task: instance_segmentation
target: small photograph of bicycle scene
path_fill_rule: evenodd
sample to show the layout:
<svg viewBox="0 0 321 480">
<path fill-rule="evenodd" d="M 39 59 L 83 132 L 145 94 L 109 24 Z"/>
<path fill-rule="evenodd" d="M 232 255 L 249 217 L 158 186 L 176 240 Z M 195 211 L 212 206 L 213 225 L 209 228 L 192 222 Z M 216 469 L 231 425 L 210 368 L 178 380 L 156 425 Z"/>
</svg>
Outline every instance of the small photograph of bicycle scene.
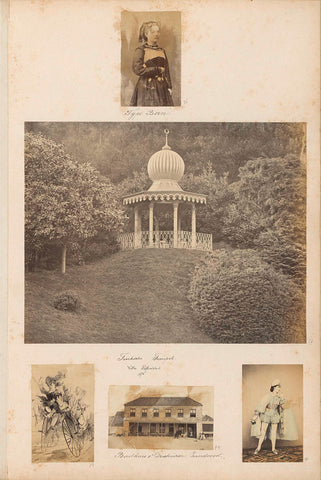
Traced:
<svg viewBox="0 0 321 480">
<path fill-rule="evenodd" d="M 32 463 L 55 462 L 94 462 L 94 366 L 86 364 L 78 365 L 32 365 L 32 372 L 31 390 L 32 398 Z"/>
<path fill-rule="evenodd" d="M 214 423 L 213 414 L 213 387 L 169 386 L 142 386 L 133 385 L 129 386 L 109 386 L 109 429 L 108 444 L 109 448 L 134 449 L 213 450 L 213 427 Z"/>
</svg>

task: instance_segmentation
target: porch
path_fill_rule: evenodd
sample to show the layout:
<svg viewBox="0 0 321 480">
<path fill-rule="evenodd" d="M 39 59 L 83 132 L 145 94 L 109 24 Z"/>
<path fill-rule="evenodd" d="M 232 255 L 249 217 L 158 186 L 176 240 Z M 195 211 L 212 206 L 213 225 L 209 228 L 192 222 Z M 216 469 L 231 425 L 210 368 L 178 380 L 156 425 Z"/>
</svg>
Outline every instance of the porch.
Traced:
<svg viewBox="0 0 321 480">
<path fill-rule="evenodd" d="M 197 427 L 196 423 L 160 423 L 130 422 L 129 427 L 128 436 L 158 436 L 173 437 L 178 438 L 182 436 L 188 438 L 197 438 Z"/>
</svg>

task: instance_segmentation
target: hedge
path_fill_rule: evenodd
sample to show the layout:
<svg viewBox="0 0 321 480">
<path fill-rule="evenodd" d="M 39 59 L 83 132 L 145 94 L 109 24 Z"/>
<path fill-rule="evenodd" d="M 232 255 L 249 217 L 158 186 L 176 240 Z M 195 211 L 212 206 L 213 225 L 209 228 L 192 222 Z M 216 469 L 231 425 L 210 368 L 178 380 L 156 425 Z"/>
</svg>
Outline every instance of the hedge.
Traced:
<svg viewBox="0 0 321 480">
<path fill-rule="evenodd" d="M 253 250 L 218 250 L 208 255 L 204 262 L 196 267 L 190 284 L 189 299 L 198 319 L 201 329 L 211 336 L 215 342 L 222 343 L 298 343 L 305 342 L 305 297 L 299 287 L 286 275 L 278 271 L 262 260 L 257 252 Z"/>
</svg>

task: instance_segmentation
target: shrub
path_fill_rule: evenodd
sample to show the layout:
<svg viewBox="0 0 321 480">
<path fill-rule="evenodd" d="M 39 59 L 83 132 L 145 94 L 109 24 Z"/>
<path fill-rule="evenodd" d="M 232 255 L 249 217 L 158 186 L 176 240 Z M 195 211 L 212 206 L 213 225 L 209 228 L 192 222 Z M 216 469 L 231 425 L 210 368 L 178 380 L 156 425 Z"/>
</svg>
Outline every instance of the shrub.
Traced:
<svg viewBox="0 0 321 480">
<path fill-rule="evenodd" d="M 94 240 L 87 243 L 82 249 L 82 257 L 85 262 L 91 262 L 97 260 L 101 258 L 107 257 L 115 253 L 119 250 L 119 245 L 115 237 L 110 235 L 108 237 L 107 235 L 102 238 L 98 238 Z"/>
<path fill-rule="evenodd" d="M 304 290 L 305 288 L 306 260 L 305 244 L 299 242 L 289 241 L 281 236 L 269 231 L 261 234 L 255 242 L 255 246 L 258 250 L 262 259 L 273 266 L 276 270 L 280 271 L 286 275 L 290 276 L 292 280 Z"/>
<path fill-rule="evenodd" d="M 66 291 L 60 293 L 55 296 L 54 303 L 54 307 L 59 310 L 68 311 L 75 311 L 79 309 L 81 302 L 80 304 L 80 299 L 78 294 L 72 291 Z"/>
<path fill-rule="evenodd" d="M 197 266 L 193 275 L 190 287 L 189 297 L 192 307 L 198 316 L 201 328 L 217 342 L 228 343 L 296 343 L 305 341 L 305 305 L 304 296 L 300 289 L 289 277 L 278 271 L 261 259 L 257 252 L 253 250 L 219 250 L 210 254 L 203 263 Z"/>
</svg>

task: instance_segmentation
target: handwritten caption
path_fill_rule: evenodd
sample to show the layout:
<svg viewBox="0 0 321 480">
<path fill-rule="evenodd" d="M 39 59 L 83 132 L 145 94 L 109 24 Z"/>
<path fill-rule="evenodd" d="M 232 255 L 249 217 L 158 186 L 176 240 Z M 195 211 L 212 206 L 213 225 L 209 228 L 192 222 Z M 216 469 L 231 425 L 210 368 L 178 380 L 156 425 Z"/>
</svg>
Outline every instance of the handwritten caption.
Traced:
<svg viewBox="0 0 321 480">
<path fill-rule="evenodd" d="M 143 110 L 139 110 L 136 106 L 135 110 L 127 109 L 123 114 L 123 116 L 125 116 L 127 120 L 134 120 L 140 117 L 145 117 L 143 116 L 150 117 L 165 117 L 167 114 L 167 112 L 154 110 L 155 109 Z"/>
<path fill-rule="evenodd" d="M 137 458 L 142 458 L 146 459 L 151 458 L 195 458 L 199 459 L 202 458 L 206 458 L 225 459 L 221 451 L 221 446 L 217 445 L 213 448 L 213 452 L 192 451 L 180 452 L 168 452 L 158 451 L 145 453 L 133 452 L 135 453 L 128 452 L 128 453 L 123 450 L 117 452 L 114 456 L 114 458 L 126 459 Z"/>
<path fill-rule="evenodd" d="M 139 355 L 135 355 L 128 353 L 122 353 L 117 357 L 117 361 L 122 362 L 126 365 L 127 369 L 130 370 L 138 376 L 142 376 L 152 372 L 161 370 L 163 365 L 174 361 L 175 357 L 174 355 L 163 355 L 156 353 L 153 354 L 152 357 L 145 358 Z"/>
</svg>

